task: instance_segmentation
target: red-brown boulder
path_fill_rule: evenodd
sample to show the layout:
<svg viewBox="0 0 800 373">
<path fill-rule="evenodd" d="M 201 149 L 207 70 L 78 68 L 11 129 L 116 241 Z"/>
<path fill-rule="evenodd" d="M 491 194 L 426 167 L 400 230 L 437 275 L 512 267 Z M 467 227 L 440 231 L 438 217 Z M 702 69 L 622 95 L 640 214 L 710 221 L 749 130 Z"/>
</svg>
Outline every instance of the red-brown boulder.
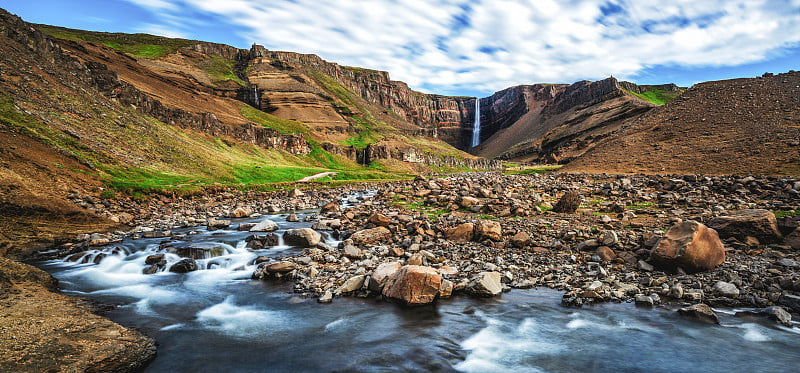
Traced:
<svg viewBox="0 0 800 373">
<path fill-rule="evenodd" d="M 679 267 L 688 272 L 697 272 L 709 270 L 723 263 L 725 259 L 725 251 L 716 231 L 696 221 L 684 221 L 673 226 L 651 251 L 650 260 L 653 264 L 671 269 Z"/>
<path fill-rule="evenodd" d="M 433 268 L 424 266 L 406 265 L 392 275 L 382 292 L 383 296 L 390 299 L 396 300 L 406 305 L 420 305 L 432 303 L 437 299 L 441 286 L 442 279 L 438 272 Z"/>
</svg>

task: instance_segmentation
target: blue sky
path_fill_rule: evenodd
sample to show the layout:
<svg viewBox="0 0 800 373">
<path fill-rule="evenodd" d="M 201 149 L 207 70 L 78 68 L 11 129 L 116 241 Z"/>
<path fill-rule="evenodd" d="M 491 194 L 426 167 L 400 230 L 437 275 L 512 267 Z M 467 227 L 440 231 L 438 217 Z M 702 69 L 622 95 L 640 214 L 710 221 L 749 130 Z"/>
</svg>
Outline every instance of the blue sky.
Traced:
<svg viewBox="0 0 800 373">
<path fill-rule="evenodd" d="M 539 83 L 570 83 L 582 79 L 597 80 L 611 75 L 641 84 L 676 83 L 687 87 L 697 82 L 800 70 L 800 0 L 755 0 L 739 1 L 705 0 L 652 1 L 646 0 L 489 0 L 485 1 L 423 0 L 268 0 L 0 0 L 0 6 L 28 21 L 83 29 L 117 32 L 141 32 L 224 43 L 247 49 L 254 42 L 271 49 L 317 54 L 330 62 L 388 71 L 393 79 L 405 81 L 414 89 L 439 94 L 485 96 L 512 85 Z"/>
</svg>

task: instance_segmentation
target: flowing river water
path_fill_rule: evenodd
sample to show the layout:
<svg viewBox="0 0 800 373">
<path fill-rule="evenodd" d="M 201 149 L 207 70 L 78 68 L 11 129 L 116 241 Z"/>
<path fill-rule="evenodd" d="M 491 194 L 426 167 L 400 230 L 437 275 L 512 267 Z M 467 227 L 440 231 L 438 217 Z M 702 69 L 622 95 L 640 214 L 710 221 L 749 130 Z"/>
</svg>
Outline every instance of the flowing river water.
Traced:
<svg viewBox="0 0 800 373">
<path fill-rule="evenodd" d="M 109 254 L 96 264 L 55 260 L 37 264 L 59 279 L 63 292 L 118 306 L 105 315 L 118 323 L 138 328 L 158 341 L 158 355 L 146 371 L 252 372 L 257 371 L 441 371 L 496 372 L 636 371 L 661 372 L 686 371 L 722 372 L 796 371 L 800 365 L 800 325 L 790 328 L 775 325 L 765 319 L 750 319 L 732 316 L 735 310 L 718 310 L 722 325 L 708 325 L 681 318 L 671 308 L 642 309 L 630 304 L 609 304 L 571 309 L 560 305 L 561 293 L 551 289 L 514 290 L 492 299 L 453 298 L 439 300 L 436 305 L 409 309 L 375 299 L 337 298 L 330 305 L 293 295 L 291 282 L 263 282 L 250 279 L 257 255 L 279 258 L 302 251 L 285 245 L 254 252 L 246 248 L 244 239 L 252 233 L 233 230 L 206 231 L 203 226 L 172 231 L 186 238 L 172 241 L 218 246 L 219 256 L 198 260 L 201 270 L 184 274 L 161 272 L 150 275 L 142 274 L 147 255 L 157 253 L 164 238 L 127 240 L 99 251 Z M 237 220 L 232 225 L 271 219 L 280 225 L 278 232 L 312 225 L 301 220 L 312 211 L 297 214 L 302 222 L 287 223 L 284 214 Z M 181 259 L 173 254 L 167 254 L 169 265 Z"/>
</svg>

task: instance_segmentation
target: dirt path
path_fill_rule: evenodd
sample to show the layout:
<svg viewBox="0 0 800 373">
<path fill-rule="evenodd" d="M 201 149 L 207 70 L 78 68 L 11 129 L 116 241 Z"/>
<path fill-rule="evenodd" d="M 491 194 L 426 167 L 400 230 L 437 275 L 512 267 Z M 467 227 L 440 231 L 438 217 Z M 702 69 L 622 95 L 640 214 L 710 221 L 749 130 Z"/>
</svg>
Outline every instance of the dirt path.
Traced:
<svg viewBox="0 0 800 373">
<path fill-rule="evenodd" d="M 337 172 L 322 172 L 324 173 L 320 173 L 302 178 L 297 181 L 300 182 L 306 182 L 321 178 L 328 176 L 332 176 L 337 174 Z"/>
</svg>

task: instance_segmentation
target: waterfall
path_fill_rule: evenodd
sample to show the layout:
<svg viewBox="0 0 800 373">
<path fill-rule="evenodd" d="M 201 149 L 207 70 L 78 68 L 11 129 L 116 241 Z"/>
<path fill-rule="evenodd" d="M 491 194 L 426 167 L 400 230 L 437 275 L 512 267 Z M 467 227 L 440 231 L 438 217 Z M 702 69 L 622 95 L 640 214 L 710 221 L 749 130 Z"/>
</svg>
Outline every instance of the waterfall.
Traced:
<svg viewBox="0 0 800 373">
<path fill-rule="evenodd" d="M 471 147 L 477 147 L 480 143 L 480 105 L 479 100 L 480 99 L 476 98 L 475 103 L 475 116 L 472 137 Z"/>
<path fill-rule="evenodd" d="M 256 85 L 253 85 L 254 93 L 254 99 L 255 105 L 253 105 L 257 108 L 261 108 L 259 106 L 259 99 L 258 90 Z"/>
</svg>

